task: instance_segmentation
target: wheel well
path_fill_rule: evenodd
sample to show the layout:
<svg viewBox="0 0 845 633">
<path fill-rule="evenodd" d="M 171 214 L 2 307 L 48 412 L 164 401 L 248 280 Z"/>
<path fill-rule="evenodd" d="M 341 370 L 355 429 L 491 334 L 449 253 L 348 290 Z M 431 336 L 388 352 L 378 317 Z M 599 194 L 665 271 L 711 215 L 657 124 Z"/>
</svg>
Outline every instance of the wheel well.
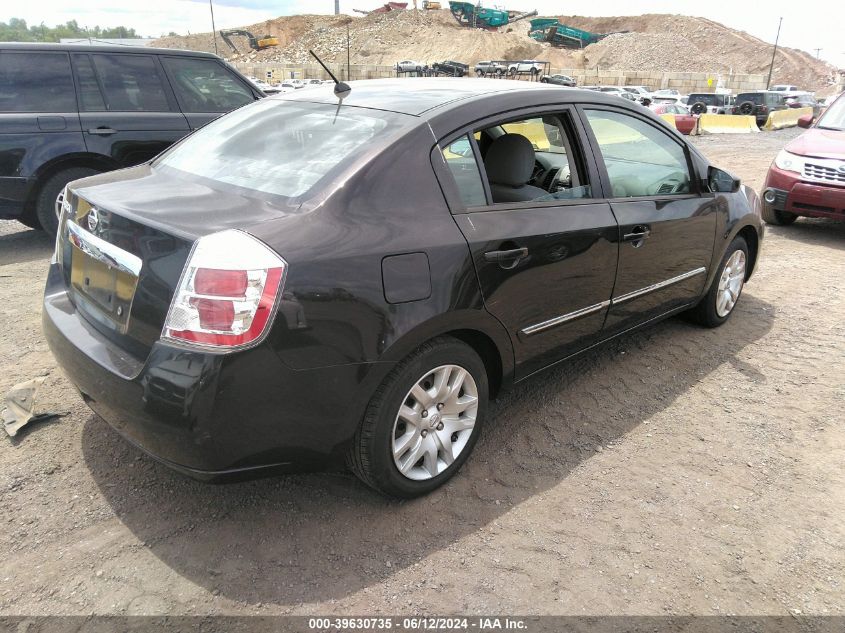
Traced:
<svg viewBox="0 0 845 633">
<path fill-rule="evenodd" d="M 492 339 L 485 334 L 476 330 L 455 330 L 444 334 L 458 339 L 470 346 L 478 353 L 484 363 L 487 372 L 491 399 L 497 395 L 502 385 L 503 375 L 502 361 L 497 347 Z"/>
<path fill-rule="evenodd" d="M 24 213 L 31 216 L 35 214 L 35 202 L 45 181 L 60 171 L 76 167 L 86 167 L 103 171 L 113 171 L 121 166 L 106 158 L 95 155 L 82 155 L 72 155 L 60 158 L 40 168 L 36 175 L 37 183 L 30 191 L 24 204 Z"/>
<path fill-rule="evenodd" d="M 747 269 L 746 280 L 750 278 L 755 268 L 759 251 L 759 237 L 756 230 L 751 226 L 749 225 L 742 228 L 738 233 L 738 235 L 744 238 L 748 247 L 749 253 L 750 264 Z"/>
</svg>

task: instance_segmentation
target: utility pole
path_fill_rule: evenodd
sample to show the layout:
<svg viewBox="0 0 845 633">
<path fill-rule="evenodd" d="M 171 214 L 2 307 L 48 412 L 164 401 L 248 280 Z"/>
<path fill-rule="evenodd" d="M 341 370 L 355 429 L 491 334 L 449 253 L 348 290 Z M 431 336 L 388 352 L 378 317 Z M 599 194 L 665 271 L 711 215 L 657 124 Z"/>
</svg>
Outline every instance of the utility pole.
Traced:
<svg viewBox="0 0 845 633">
<path fill-rule="evenodd" d="M 351 73 L 350 52 L 350 39 L 349 24 L 350 20 L 346 21 L 347 39 L 347 81 L 351 81 Z"/>
<path fill-rule="evenodd" d="M 820 51 L 824 49 L 820 48 L 815 48 L 817 49 L 813 49 L 816 53 L 816 58 L 819 59 L 820 57 Z"/>
<path fill-rule="evenodd" d="M 767 79 L 766 90 L 769 90 L 773 68 L 774 63 L 777 50 L 778 47 L 779 35 L 781 28 L 783 18 L 781 16 L 779 19 L 779 24 L 773 51 L 772 59 Z"/>
<path fill-rule="evenodd" d="M 218 49 L 216 39 L 216 34 L 217 36 L 214 18 L 213 7 L 212 0 L 209 0 L 209 5 L 211 17 L 212 25 L 212 34 L 214 45 L 215 55 L 219 54 L 218 53 Z"/>
</svg>

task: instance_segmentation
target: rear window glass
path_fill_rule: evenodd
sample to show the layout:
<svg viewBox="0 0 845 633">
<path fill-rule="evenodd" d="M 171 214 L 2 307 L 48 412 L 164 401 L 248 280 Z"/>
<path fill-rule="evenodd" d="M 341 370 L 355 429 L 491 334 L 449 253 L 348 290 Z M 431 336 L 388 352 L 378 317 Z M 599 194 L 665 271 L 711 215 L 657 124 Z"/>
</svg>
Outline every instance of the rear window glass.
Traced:
<svg viewBox="0 0 845 633">
<path fill-rule="evenodd" d="M 77 111 L 76 97 L 72 80 L 69 60 L 67 53 L 37 52 L 32 51 L 20 52 L 11 52 L 5 51 L 0 54 L 0 111 L 11 112 L 45 112 L 64 113 Z"/>
<path fill-rule="evenodd" d="M 701 102 L 709 106 L 724 105 L 725 98 L 723 95 L 707 94 L 694 94 L 689 96 L 688 103 L 694 103 Z"/>
<path fill-rule="evenodd" d="M 747 101 L 749 101 L 757 105 L 760 105 L 764 103 L 764 95 L 760 93 L 753 93 L 749 94 L 741 94 L 737 96 L 736 103 L 741 103 Z"/>
<path fill-rule="evenodd" d="M 399 129 L 408 117 L 400 114 L 353 107 L 269 99 L 257 102 L 217 119 L 166 152 L 155 164 L 173 168 L 198 176 L 253 191 L 288 197 L 302 196 L 332 169 L 368 144 Z"/>
</svg>

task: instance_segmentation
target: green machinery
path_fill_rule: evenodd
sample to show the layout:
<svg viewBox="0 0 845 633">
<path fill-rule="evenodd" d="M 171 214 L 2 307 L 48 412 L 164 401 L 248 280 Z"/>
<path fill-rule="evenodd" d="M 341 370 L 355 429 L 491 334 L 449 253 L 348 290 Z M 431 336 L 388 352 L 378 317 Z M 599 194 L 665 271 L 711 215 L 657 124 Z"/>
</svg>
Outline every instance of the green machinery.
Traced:
<svg viewBox="0 0 845 633">
<path fill-rule="evenodd" d="M 452 14 L 461 26 L 493 30 L 525 18 L 537 15 L 536 11 L 519 14 L 506 10 L 483 8 L 480 3 L 475 4 L 471 2 L 449 1 L 449 7 Z"/>
<path fill-rule="evenodd" d="M 576 48 L 583 48 L 604 38 L 608 34 L 598 34 L 568 26 L 559 22 L 556 18 L 537 18 L 530 21 L 529 36 L 538 41 L 546 41 L 557 47 Z"/>
</svg>

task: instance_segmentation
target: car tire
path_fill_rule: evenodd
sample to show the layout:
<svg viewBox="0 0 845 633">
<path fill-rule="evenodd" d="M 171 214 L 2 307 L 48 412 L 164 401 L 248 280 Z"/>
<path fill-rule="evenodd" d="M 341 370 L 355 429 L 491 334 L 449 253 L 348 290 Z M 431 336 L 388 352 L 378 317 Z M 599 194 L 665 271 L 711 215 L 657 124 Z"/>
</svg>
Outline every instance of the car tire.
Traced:
<svg viewBox="0 0 845 633">
<path fill-rule="evenodd" d="M 453 476 L 469 456 L 482 429 L 487 410 L 489 388 L 485 364 L 469 345 L 451 337 L 438 337 L 422 345 L 397 365 L 377 389 L 368 406 L 347 457 L 348 466 L 367 485 L 388 496 L 407 499 L 425 494 L 437 488 Z M 438 408 L 431 393 L 436 387 L 435 380 L 442 378 L 447 369 L 445 386 L 453 385 L 465 371 L 461 388 L 452 395 L 442 389 L 439 395 L 444 401 Z M 403 410 L 416 413 L 410 416 L 401 414 Z M 456 431 L 449 434 L 449 423 Z M 415 398 L 414 391 L 421 395 L 420 399 Z M 450 454 L 459 446 L 457 455 Z M 476 403 L 468 405 L 473 396 Z M 448 450 L 443 442 L 448 438 Z M 456 413 L 461 407 L 466 407 L 462 412 Z"/>
<path fill-rule="evenodd" d="M 785 211 L 775 210 L 774 207 L 767 203 L 764 203 L 762 209 L 762 217 L 765 222 L 772 225 L 783 226 L 789 225 L 793 223 L 797 220 L 798 215 Z"/>
<path fill-rule="evenodd" d="M 737 109 L 739 113 L 745 115 L 749 115 L 754 114 L 755 110 L 755 104 L 751 101 L 745 101 L 739 105 Z"/>
<path fill-rule="evenodd" d="M 477 77 L 481 78 L 482 77 L 485 75 L 484 71 L 478 69 L 474 72 L 476 72 Z"/>
<path fill-rule="evenodd" d="M 732 241 L 726 250 L 707 293 L 697 305 L 687 312 L 690 319 L 702 326 L 711 328 L 718 327 L 728 320 L 740 298 L 747 275 L 749 260 L 748 246 L 744 238 L 737 236 Z"/>
<path fill-rule="evenodd" d="M 74 167 L 59 171 L 47 179 L 42 186 L 35 200 L 35 209 L 40 228 L 54 237 L 58 229 L 58 219 L 56 210 L 57 200 L 69 182 L 101 173 L 94 169 L 86 167 Z"/>
</svg>

